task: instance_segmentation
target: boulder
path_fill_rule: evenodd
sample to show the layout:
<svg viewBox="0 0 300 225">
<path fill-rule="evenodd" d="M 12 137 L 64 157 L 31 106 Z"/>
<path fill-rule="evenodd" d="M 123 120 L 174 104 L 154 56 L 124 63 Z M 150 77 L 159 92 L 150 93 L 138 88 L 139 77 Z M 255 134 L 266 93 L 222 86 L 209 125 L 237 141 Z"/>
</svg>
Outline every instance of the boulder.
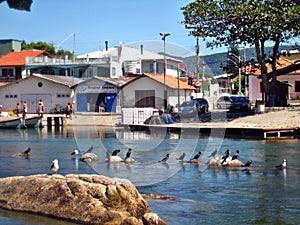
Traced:
<svg viewBox="0 0 300 225">
<path fill-rule="evenodd" d="M 153 220 L 158 221 L 160 225 L 167 224 L 156 215 L 152 214 L 147 203 L 132 183 L 128 180 L 116 178 L 110 178 L 99 175 L 79 175 L 71 174 L 63 176 L 61 175 L 44 175 L 21 176 L 4 178 L 0 178 L 0 208 L 42 215 L 83 224 L 120 225 L 128 224 L 129 225 L 137 225 L 152 224 Z"/>
</svg>

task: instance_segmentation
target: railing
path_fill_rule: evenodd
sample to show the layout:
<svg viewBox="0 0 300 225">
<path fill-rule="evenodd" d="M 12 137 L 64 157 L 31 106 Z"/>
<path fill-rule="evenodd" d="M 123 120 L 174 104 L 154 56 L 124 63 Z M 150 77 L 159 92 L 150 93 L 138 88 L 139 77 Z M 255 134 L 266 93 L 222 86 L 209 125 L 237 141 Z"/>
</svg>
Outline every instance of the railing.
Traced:
<svg viewBox="0 0 300 225">
<path fill-rule="evenodd" d="M 39 57 L 29 58 L 27 57 L 25 61 L 25 65 L 29 66 L 30 65 L 41 65 L 43 64 L 50 65 L 73 64 L 107 64 L 111 62 L 112 61 L 117 62 L 119 58 L 115 57 L 108 57 L 93 59 L 89 59 L 89 58 L 72 60 L 65 58 L 66 59 L 61 58 L 57 58 Z"/>
</svg>

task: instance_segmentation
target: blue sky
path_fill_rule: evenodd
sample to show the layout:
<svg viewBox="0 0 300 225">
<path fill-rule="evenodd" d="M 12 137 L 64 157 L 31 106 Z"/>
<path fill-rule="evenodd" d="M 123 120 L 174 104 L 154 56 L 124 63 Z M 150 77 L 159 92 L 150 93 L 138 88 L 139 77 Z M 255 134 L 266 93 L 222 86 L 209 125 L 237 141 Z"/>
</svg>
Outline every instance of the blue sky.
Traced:
<svg viewBox="0 0 300 225">
<path fill-rule="evenodd" d="M 6 2 L 0 4 L 0 13 L 1 17 L 0 24 L 0 39 L 12 39 L 23 40 L 27 43 L 41 41 L 57 45 L 70 36 L 60 47 L 65 50 L 74 51 L 76 55 L 98 50 L 105 48 L 105 41 L 108 41 L 110 47 L 119 45 L 120 41 L 126 45 L 148 42 L 157 43 L 159 49 L 163 50 L 162 40 L 158 33 L 163 32 L 170 32 L 171 36 L 167 37 L 167 54 L 172 49 L 181 52 L 182 56 L 186 56 L 189 54 L 195 54 L 195 38 L 188 36 L 188 32 L 180 22 L 184 19 L 180 8 L 191 2 L 191 0 L 112 0 L 108 1 L 92 0 L 87 1 L 81 0 L 34 0 L 31 8 L 31 12 L 20 11 L 9 8 Z M 201 41 L 200 46 L 201 55 L 211 54 L 217 51 L 226 51 L 226 48 L 213 50 L 209 49 L 205 49 L 205 43 Z"/>
</svg>

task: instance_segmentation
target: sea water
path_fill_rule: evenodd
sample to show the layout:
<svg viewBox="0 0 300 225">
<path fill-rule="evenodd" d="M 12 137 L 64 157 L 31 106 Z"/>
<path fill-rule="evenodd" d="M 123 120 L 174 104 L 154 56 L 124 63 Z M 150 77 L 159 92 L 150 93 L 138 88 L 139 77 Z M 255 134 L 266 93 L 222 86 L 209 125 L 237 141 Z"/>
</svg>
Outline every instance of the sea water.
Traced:
<svg viewBox="0 0 300 225">
<path fill-rule="evenodd" d="M 171 133 L 166 130 L 134 131 L 99 127 L 65 127 L 57 129 L 0 130 L 0 177 L 51 173 L 50 169 L 51 161 L 58 158 L 60 166 L 58 174 L 99 174 L 111 177 L 117 177 L 129 179 L 136 185 L 140 193 L 157 194 L 174 198 L 174 200 L 147 200 L 152 211 L 157 214 L 170 225 L 227 224 L 299 224 L 300 218 L 300 197 L 299 192 L 300 180 L 300 147 L 298 139 L 278 140 L 259 140 L 243 138 L 226 138 L 220 134 L 203 136 L 194 130 L 185 130 L 181 133 Z M 215 168 L 209 167 L 204 163 L 209 160 L 208 155 L 215 149 L 219 150 L 218 155 L 223 155 L 226 149 L 230 149 L 232 153 L 236 150 L 240 151 L 239 160 L 245 162 L 250 159 L 253 161 L 250 171 L 244 171 L 240 168 Z M 0 210 L 0 224 L 40 225 L 59 224 L 67 225 L 71 223 L 29 214 Z M 106 163 L 106 152 L 112 153 L 114 149 L 120 149 L 119 157 L 124 158 L 128 149 L 132 147 L 132 157 L 137 161 L 133 164 L 117 163 Z M 75 149 L 79 149 L 82 153 L 93 145 L 93 152 L 99 157 L 99 161 L 89 165 L 69 154 Z M 198 150 L 202 152 L 200 164 L 180 162 L 175 159 L 185 152 L 185 159 L 190 159 Z M 23 151 L 29 147 L 32 149 L 28 159 L 14 156 Z M 279 170 L 274 167 L 281 163 L 283 159 L 287 159 L 287 169 Z M 166 163 L 159 162 L 168 152 L 171 156 Z"/>
</svg>

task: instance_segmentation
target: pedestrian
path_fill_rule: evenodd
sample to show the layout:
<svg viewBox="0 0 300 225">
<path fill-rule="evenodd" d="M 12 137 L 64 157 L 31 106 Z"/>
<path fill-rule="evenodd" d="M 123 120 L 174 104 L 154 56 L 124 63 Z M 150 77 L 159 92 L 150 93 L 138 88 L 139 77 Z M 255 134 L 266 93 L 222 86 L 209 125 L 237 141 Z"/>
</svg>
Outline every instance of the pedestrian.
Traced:
<svg viewBox="0 0 300 225">
<path fill-rule="evenodd" d="M 72 107 L 70 102 L 69 102 L 66 107 L 66 118 L 72 119 Z"/>
<path fill-rule="evenodd" d="M 102 100 L 99 106 L 99 113 L 105 112 L 105 104 Z"/>
<path fill-rule="evenodd" d="M 20 105 L 18 102 L 16 105 L 15 113 L 17 116 L 18 117 L 19 117 L 20 109 Z"/>
<path fill-rule="evenodd" d="M 43 118 L 44 109 L 44 105 L 42 99 L 40 99 L 38 106 L 38 116 L 41 118 Z"/>
<path fill-rule="evenodd" d="M 25 122 L 27 112 L 28 110 L 27 102 L 25 101 L 23 102 L 22 117 Z"/>
</svg>

